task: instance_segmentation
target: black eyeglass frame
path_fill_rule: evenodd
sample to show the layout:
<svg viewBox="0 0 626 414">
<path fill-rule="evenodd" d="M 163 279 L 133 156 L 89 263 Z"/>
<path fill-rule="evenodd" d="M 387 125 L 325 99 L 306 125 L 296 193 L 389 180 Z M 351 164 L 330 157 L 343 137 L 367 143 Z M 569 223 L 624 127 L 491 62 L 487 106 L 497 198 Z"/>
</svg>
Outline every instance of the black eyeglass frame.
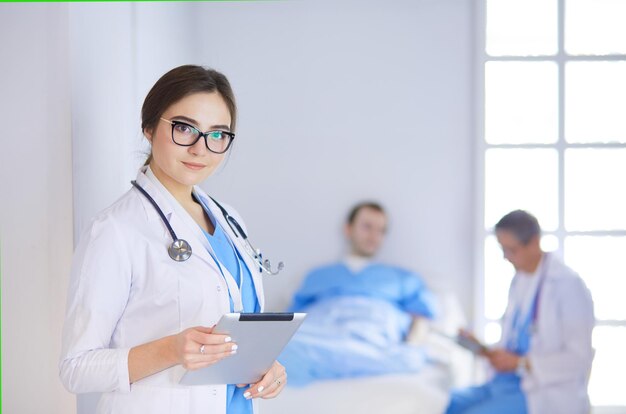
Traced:
<svg viewBox="0 0 626 414">
<path fill-rule="evenodd" d="M 171 133 L 171 137 L 173 142 L 177 145 L 181 146 L 188 147 L 192 146 L 196 144 L 200 138 L 204 138 L 206 148 L 211 152 L 217 154 L 223 154 L 227 152 L 230 148 L 233 142 L 236 134 L 228 131 L 220 130 L 213 130 L 205 132 L 202 132 L 192 125 L 186 122 L 174 120 L 169 120 L 162 117 L 159 119 L 172 125 Z M 174 136 L 174 128 L 178 125 L 184 125 L 196 131 L 198 134 L 197 138 L 193 142 L 189 144 L 181 144 L 175 141 Z M 211 149 L 208 144 L 208 136 L 213 132 L 219 132 L 229 137 L 229 141 L 223 151 L 216 151 Z"/>
</svg>

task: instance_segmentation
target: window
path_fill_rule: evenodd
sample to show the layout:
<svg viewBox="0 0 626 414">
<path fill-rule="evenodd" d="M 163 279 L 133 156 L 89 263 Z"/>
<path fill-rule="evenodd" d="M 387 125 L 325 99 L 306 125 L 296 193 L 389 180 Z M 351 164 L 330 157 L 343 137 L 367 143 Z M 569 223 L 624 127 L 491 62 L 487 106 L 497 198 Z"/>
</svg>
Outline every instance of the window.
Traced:
<svg viewBox="0 0 626 414">
<path fill-rule="evenodd" d="M 480 214 L 477 297 L 478 330 L 488 343 L 498 341 L 500 334 L 499 320 L 506 305 L 508 287 L 514 272 L 512 266 L 504 261 L 492 229 L 501 216 L 514 209 L 525 209 L 537 216 L 544 231 L 542 245 L 545 250 L 553 251 L 584 278 L 594 298 L 597 323 L 592 337 L 596 352 L 589 388 L 592 404 L 597 407 L 626 407 L 626 394 L 622 390 L 626 371 L 626 308 L 622 299 L 626 290 L 626 23 L 626 0 L 486 0 L 479 3 L 479 26 L 486 29 L 479 34 L 478 67 L 480 73 L 477 90 L 481 117 L 477 132 L 479 139 L 478 187 L 483 201 Z M 616 381 L 615 372 L 619 372 L 623 380 Z"/>
</svg>

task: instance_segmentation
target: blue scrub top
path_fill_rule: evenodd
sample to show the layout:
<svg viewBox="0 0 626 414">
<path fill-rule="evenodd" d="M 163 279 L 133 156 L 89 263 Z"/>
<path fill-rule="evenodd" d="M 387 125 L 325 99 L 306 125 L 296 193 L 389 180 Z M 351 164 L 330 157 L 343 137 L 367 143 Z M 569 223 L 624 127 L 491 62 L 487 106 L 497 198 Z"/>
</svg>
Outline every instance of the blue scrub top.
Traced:
<svg viewBox="0 0 626 414">
<path fill-rule="evenodd" d="M 526 315 L 522 315 L 519 305 L 516 308 L 512 320 L 511 333 L 506 345 L 507 350 L 522 356 L 526 355 L 529 352 L 533 326 L 537 315 L 537 302 L 539 299 L 541 284 L 537 289 L 529 310 Z"/>
<path fill-rule="evenodd" d="M 243 312 L 260 312 L 260 307 L 257 298 L 252 276 L 244 261 L 231 243 L 228 237 L 205 206 L 203 206 L 207 214 L 213 223 L 215 230 L 213 236 L 202 229 L 214 251 L 220 266 L 224 266 L 235 279 L 242 293 Z M 253 414 L 252 400 L 246 400 L 243 395 L 247 388 L 238 388 L 230 383 L 227 387 L 227 414 Z M 234 311 L 232 297 L 231 299 L 231 312 Z"/>
</svg>

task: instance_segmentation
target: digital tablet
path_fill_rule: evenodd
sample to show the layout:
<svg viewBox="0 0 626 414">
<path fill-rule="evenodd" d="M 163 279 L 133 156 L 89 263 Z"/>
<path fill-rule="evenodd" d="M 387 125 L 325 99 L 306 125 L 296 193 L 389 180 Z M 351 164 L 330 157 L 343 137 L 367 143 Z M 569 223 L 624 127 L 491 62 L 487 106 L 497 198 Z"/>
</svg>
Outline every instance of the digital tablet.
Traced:
<svg viewBox="0 0 626 414">
<path fill-rule="evenodd" d="M 478 354 L 482 354 L 487 351 L 487 347 L 473 338 L 469 338 L 463 335 L 458 334 L 455 340 L 457 344 L 473 353 Z"/>
<path fill-rule="evenodd" d="M 183 385 L 232 384 L 251 384 L 259 381 L 272 365 L 302 323 L 306 315 L 305 313 L 230 313 L 222 316 L 212 332 L 229 335 L 238 346 L 237 353 L 222 360 L 206 368 L 186 372 L 179 383 Z"/>
<path fill-rule="evenodd" d="M 477 340 L 461 334 L 460 333 L 454 336 L 446 333 L 442 331 L 436 329 L 432 329 L 433 332 L 454 342 L 460 346 L 468 350 L 473 353 L 478 354 L 482 354 L 488 351 L 488 347 L 485 345 L 477 341 Z"/>
</svg>

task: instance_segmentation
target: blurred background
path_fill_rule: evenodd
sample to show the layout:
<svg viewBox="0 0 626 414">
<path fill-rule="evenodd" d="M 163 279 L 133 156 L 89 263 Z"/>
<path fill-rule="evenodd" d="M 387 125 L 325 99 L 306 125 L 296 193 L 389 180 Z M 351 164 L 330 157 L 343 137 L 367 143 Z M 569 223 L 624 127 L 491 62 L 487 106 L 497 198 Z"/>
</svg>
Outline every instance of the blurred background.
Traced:
<svg viewBox="0 0 626 414">
<path fill-rule="evenodd" d="M 593 338 L 596 353 L 589 391 L 597 412 L 626 412 L 626 357 L 626 307 L 622 300 L 626 287 L 626 6 L 623 0 L 479 0 L 301 1 L 267 2 L 0 4 L 0 114 L 3 128 L 0 156 L 2 303 L 2 405 L 7 413 L 76 412 L 76 398 L 63 389 L 56 373 L 72 250 L 82 229 L 94 215 L 127 191 L 149 150 L 140 130 L 140 107 L 149 88 L 165 71 L 182 64 L 200 64 L 224 72 L 232 83 L 240 110 L 237 138 L 228 161 L 202 186 L 209 194 L 236 207 L 246 221 L 251 239 L 268 257 L 286 262 L 285 272 L 265 279 L 269 310 L 283 310 L 309 268 L 340 258 L 346 252 L 341 230 L 348 208 L 360 200 L 379 200 L 389 211 L 391 229 L 380 259 L 418 271 L 434 289 L 453 293 L 474 330 L 488 342 L 496 342 L 513 270 L 503 259 L 491 227 L 507 211 L 523 207 L 537 216 L 546 233 L 541 242 L 582 275 L 594 295 L 597 323 Z"/>
</svg>

